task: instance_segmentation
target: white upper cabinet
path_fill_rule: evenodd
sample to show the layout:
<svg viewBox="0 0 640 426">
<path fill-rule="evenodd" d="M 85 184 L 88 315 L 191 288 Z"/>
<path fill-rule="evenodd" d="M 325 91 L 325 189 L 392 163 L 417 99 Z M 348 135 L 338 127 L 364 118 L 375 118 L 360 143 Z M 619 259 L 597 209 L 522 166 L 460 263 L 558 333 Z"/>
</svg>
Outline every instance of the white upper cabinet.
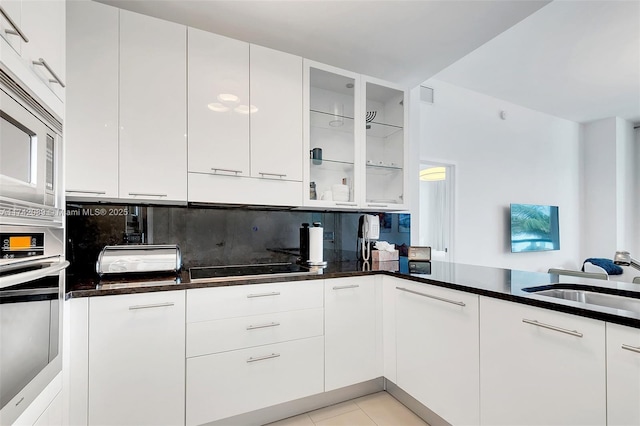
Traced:
<svg viewBox="0 0 640 426">
<path fill-rule="evenodd" d="M 21 35 L 21 32 L 29 41 L 29 38 L 22 29 L 22 23 L 21 19 L 22 13 L 22 0 L 0 0 L 0 6 L 4 12 L 0 17 L 0 36 L 19 54 L 21 54 L 22 45 L 25 43 Z"/>
<path fill-rule="evenodd" d="M 119 159 L 120 175 L 119 188 L 120 198 L 155 202 L 172 201 L 187 201 L 186 86 L 186 27 L 181 25 L 126 11 L 120 10 L 120 60 Z"/>
<path fill-rule="evenodd" d="M 309 160 L 303 154 L 303 163 L 305 167 L 305 185 L 309 190 L 304 197 L 305 206 L 367 209 L 380 211 L 389 210 L 405 210 L 407 206 L 405 195 L 407 184 L 407 135 L 405 131 L 407 120 L 406 91 L 398 86 L 371 78 L 313 62 L 306 61 L 304 86 L 305 94 L 305 147 L 309 152 Z"/>
<path fill-rule="evenodd" d="M 193 28 L 188 28 L 188 123 L 189 147 L 188 168 L 189 172 L 243 176 L 250 176 L 249 155 L 249 44 Z"/>
<path fill-rule="evenodd" d="M 43 105 L 60 118 L 64 117 L 64 108 L 66 77 L 65 68 L 65 0 L 0 0 L 1 11 L 0 16 L 0 60 L 4 66 L 20 84 L 33 93 Z"/>
<path fill-rule="evenodd" d="M 607 357 L 607 425 L 611 426 L 634 425 L 640 425 L 640 329 L 622 326 L 617 324 L 606 323 Z"/>
<path fill-rule="evenodd" d="M 302 165 L 300 161 L 302 149 L 302 58 L 296 56 L 189 28 L 189 201 L 214 203 L 301 206 Z"/>
<path fill-rule="evenodd" d="M 251 175 L 258 178 L 277 179 L 296 181 L 302 181 L 302 164 L 300 160 L 302 155 L 302 58 L 297 56 L 251 44 L 251 76 L 250 83 L 251 101 L 249 107 L 251 130 Z"/>
<path fill-rule="evenodd" d="M 364 127 L 364 119 L 361 112 L 359 75 L 353 73 L 310 61 L 305 61 L 304 78 L 304 102 L 305 118 L 304 129 L 305 153 L 302 157 L 305 168 L 304 186 L 306 190 L 303 198 L 305 206 L 347 208 L 358 206 L 360 186 L 360 142 Z"/>
<path fill-rule="evenodd" d="M 31 36 L 30 42 L 22 46 L 22 57 L 32 65 L 34 71 L 49 88 L 55 93 L 57 97 L 64 101 L 64 86 L 66 84 L 65 47 L 65 0 L 22 0 L 22 7 L 21 21 L 24 31 Z"/>
<path fill-rule="evenodd" d="M 365 176 L 364 180 L 366 188 L 363 206 L 369 208 L 394 209 L 402 209 L 406 207 L 404 198 L 407 186 L 407 175 L 405 168 L 407 162 L 407 145 L 406 141 L 407 113 L 405 91 L 398 87 L 371 79 L 366 77 L 363 81 L 363 90 L 366 108 L 365 119 L 366 142 L 364 146 Z"/>
<path fill-rule="evenodd" d="M 85 197 L 118 198 L 118 35 L 119 13 L 118 9 L 91 1 L 68 1 L 67 6 L 68 84 L 66 106 L 66 112 L 69 119 L 65 122 L 65 141 L 66 151 L 65 168 L 67 197 Z"/>
</svg>

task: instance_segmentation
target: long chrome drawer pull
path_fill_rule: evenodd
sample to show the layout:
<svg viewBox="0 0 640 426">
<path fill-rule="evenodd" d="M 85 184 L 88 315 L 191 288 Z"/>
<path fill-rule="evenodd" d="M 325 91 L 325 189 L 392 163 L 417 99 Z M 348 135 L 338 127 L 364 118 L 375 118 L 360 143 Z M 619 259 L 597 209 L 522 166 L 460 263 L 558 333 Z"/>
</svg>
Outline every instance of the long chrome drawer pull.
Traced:
<svg viewBox="0 0 640 426">
<path fill-rule="evenodd" d="M 143 193 L 129 192 L 129 195 L 134 196 L 144 196 L 161 197 L 165 197 L 169 196 L 167 194 L 149 193 Z"/>
<path fill-rule="evenodd" d="M 386 204 L 367 204 L 369 208 L 370 207 L 388 207 L 388 205 Z"/>
<path fill-rule="evenodd" d="M 246 330 L 251 330 L 278 326 L 281 324 L 278 322 L 272 322 L 268 324 L 256 325 L 250 325 L 246 327 Z"/>
<path fill-rule="evenodd" d="M 640 353 L 640 347 L 630 346 L 631 345 L 622 344 L 622 349 L 628 350 L 633 352 Z"/>
<path fill-rule="evenodd" d="M 336 202 L 335 205 L 338 206 L 351 206 L 349 207 L 357 206 L 357 203 L 349 203 L 345 202 L 341 203 L 340 202 Z"/>
<path fill-rule="evenodd" d="M 583 334 L 575 330 L 570 330 L 543 323 L 536 320 L 523 319 L 522 321 L 525 323 L 559 332 L 582 338 Z"/>
<path fill-rule="evenodd" d="M 271 292 L 269 293 L 250 294 L 247 295 L 247 298 L 255 298 L 260 297 L 275 296 L 280 295 L 280 292 Z"/>
<path fill-rule="evenodd" d="M 15 35 L 19 35 L 24 42 L 28 44 L 29 40 L 19 27 L 11 18 L 7 12 L 0 5 L 0 14 L 6 19 L 13 29 L 14 30 L 5 30 L 5 33 Z"/>
<path fill-rule="evenodd" d="M 53 79 L 48 80 L 52 83 L 56 83 L 60 84 L 61 87 L 66 87 L 64 83 L 62 81 L 48 64 L 43 58 L 40 58 L 36 61 L 32 61 L 33 64 L 38 66 L 42 66 L 52 75 L 54 79 Z"/>
<path fill-rule="evenodd" d="M 352 288 L 358 288 L 359 286 L 360 285 L 353 285 L 335 286 L 334 285 L 333 290 L 349 289 Z"/>
<path fill-rule="evenodd" d="M 211 169 L 214 173 L 221 172 L 235 173 L 235 175 L 237 175 L 243 173 L 241 170 L 226 169 L 220 168 L 211 168 Z"/>
<path fill-rule="evenodd" d="M 130 310 L 146 309 L 151 308 L 168 307 L 173 306 L 176 304 L 172 302 L 165 302 L 163 303 L 154 304 L 142 305 L 138 305 L 130 306 L 129 309 Z"/>
<path fill-rule="evenodd" d="M 67 193 L 80 193 L 93 194 L 102 195 L 106 194 L 106 191 L 102 191 L 82 190 L 78 190 L 68 189 L 64 191 Z"/>
<path fill-rule="evenodd" d="M 264 177 L 265 176 L 274 176 L 282 178 L 288 176 L 285 174 L 271 173 L 263 172 L 259 172 L 260 175 Z"/>
<path fill-rule="evenodd" d="M 467 305 L 465 303 L 435 296 L 419 292 L 404 288 L 400 287 L 396 287 L 396 289 L 410 293 L 441 301 L 463 307 Z"/>
<path fill-rule="evenodd" d="M 268 359 L 280 357 L 280 354 L 274 353 L 272 353 L 272 354 L 259 357 L 251 357 L 245 362 L 250 363 L 260 361 Z"/>
</svg>

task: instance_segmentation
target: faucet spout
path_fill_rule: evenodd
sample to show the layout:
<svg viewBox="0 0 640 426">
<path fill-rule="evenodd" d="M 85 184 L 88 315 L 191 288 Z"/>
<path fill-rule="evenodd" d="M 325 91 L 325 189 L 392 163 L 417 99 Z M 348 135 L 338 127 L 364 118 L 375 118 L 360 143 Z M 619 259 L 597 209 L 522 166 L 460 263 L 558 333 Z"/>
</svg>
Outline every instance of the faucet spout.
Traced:
<svg viewBox="0 0 640 426">
<path fill-rule="evenodd" d="M 636 269 L 640 270 L 640 262 L 632 257 L 628 251 L 616 251 L 613 262 L 618 265 L 629 266 L 633 267 Z"/>
</svg>

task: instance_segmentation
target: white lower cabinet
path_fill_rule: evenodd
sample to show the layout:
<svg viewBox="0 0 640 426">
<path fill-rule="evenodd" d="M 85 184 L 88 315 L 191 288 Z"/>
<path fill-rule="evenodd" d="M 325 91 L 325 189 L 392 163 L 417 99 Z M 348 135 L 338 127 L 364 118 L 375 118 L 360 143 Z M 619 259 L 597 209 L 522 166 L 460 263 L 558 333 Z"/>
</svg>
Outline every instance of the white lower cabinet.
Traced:
<svg viewBox="0 0 640 426">
<path fill-rule="evenodd" d="M 180 291 L 159 292 L 97 297 L 90 299 L 89 307 L 88 406 L 88 425 L 178 425 L 184 423 L 185 365 L 185 291 Z"/>
<path fill-rule="evenodd" d="M 607 425 L 611 426 L 634 425 L 640 425 L 640 329 L 610 323 L 606 323 L 607 354 Z"/>
<path fill-rule="evenodd" d="M 479 425 L 479 351 L 478 296 L 471 294 L 423 284 L 415 284 L 408 281 L 396 281 L 395 305 L 396 315 L 397 385 L 452 425 Z"/>
<path fill-rule="evenodd" d="M 186 425 L 198 425 L 323 392 L 323 336 L 310 338 L 191 358 L 187 359 Z"/>
<path fill-rule="evenodd" d="M 186 339 L 186 425 L 199 425 L 319 393 L 324 391 L 324 325 L 323 280 L 287 282 L 187 290 Z"/>
<path fill-rule="evenodd" d="M 325 280 L 325 390 L 328 391 L 373 379 L 382 376 L 381 350 L 382 334 L 381 323 L 382 301 L 379 297 L 380 289 L 374 276 L 357 277 Z"/>
<path fill-rule="evenodd" d="M 512 302 L 480 297 L 480 332 L 481 424 L 486 425 L 600 425 L 606 424 L 605 323 L 600 321 L 550 310 L 523 305 Z"/>
</svg>

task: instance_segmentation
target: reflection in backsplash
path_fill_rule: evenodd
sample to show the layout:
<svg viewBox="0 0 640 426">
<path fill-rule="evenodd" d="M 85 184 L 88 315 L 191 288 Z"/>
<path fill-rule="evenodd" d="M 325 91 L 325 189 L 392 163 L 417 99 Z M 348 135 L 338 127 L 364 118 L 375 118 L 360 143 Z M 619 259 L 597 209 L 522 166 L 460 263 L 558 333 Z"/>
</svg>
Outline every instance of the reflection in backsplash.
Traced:
<svg viewBox="0 0 640 426">
<path fill-rule="evenodd" d="M 276 262 L 294 262 L 299 252 L 299 228 L 302 223 L 321 222 L 325 232 L 324 259 L 330 261 L 343 261 L 356 260 L 356 242 L 359 213 L 328 212 L 277 211 L 240 208 L 213 208 L 164 206 L 100 205 L 70 203 L 67 207 L 67 258 L 71 263 L 68 273 L 82 275 L 93 274 L 98 254 L 105 245 L 128 244 L 178 244 L 182 252 L 184 267 Z M 399 214 L 385 214 L 381 221 L 381 239 L 399 245 L 409 245 L 409 231 L 404 226 L 399 229 Z"/>
</svg>

